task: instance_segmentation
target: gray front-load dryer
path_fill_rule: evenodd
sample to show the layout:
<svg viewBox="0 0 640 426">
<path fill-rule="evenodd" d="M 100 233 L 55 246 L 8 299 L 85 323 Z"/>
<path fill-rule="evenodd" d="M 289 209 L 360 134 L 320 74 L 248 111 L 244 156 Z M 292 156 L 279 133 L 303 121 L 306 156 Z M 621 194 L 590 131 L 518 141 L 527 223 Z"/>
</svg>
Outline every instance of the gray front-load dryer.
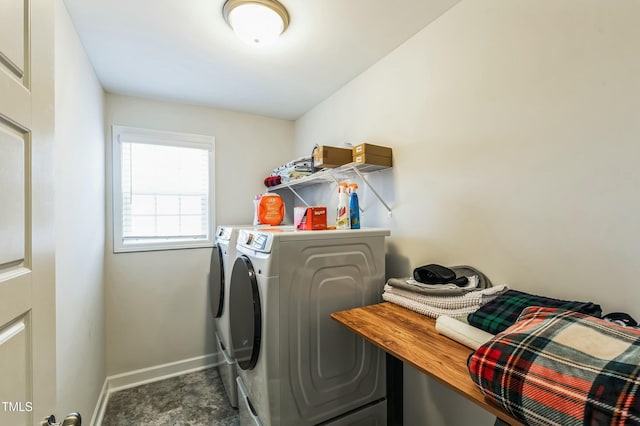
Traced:
<svg viewBox="0 0 640 426">
<path fill-rule="evenodd" d="M 243 426 L 293 426 L 366 424 L 384 426 L 386 422 L 385 356 L 381 350 L 338 324 L 329 317 L 334 312 L 380 302 L 385 278 L 385 259 L 384 238 L 390 231 L 381 229 L 356 230 L 298 231 L 240 230 L 230 289 L 230 325 L 232 349 L 237 358 L 240 420 Z"/>
</svg>

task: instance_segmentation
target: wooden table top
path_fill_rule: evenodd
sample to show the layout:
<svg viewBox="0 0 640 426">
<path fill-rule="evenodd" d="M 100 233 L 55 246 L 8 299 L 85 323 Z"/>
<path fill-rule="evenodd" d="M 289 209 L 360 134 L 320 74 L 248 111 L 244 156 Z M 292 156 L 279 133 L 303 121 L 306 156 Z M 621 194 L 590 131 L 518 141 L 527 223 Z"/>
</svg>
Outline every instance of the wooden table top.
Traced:
<svg viewBox="0 0 640 426">
<path fill-rule="evenodd" d="M 473 350 L 438 333 L 435 328 L 435 320 L 389 302 L 379 304 L 356 308 L 331 314 L 332 318 L 390 354 L 440 382 L 511 425 L 522 425 L 522 423 L 507 414 L 499 408 L 487 402 L 470 377 L 467 368 L 467 360 Z"/>
</svg>

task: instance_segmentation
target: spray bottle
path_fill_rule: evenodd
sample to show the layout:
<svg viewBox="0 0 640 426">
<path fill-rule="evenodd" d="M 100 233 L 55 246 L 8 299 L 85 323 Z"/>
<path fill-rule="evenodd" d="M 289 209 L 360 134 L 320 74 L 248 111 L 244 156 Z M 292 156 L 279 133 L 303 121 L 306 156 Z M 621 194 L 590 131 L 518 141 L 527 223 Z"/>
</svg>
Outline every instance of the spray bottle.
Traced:
<svg viewBox="0 0 640 426">
<path fill-rule="evenodd" d="M 349 204 L 349 200 L 347 192 L 348 187 L 346 182 L 341 182 L 338 186 L 338 202 L 336 218 L 336 229 L 349 229 L 350 227 Z"/>
<path fill-rule="evenodd" d="M 351 229 L 360 229 L 360 217 L 359 204 L 358 197 L 356 191 L 358 189 L 358 185 L 355 183 L 350 183 L 349 186 L 349 203 L 350 219 L 350 223 Z"/>
</svg>

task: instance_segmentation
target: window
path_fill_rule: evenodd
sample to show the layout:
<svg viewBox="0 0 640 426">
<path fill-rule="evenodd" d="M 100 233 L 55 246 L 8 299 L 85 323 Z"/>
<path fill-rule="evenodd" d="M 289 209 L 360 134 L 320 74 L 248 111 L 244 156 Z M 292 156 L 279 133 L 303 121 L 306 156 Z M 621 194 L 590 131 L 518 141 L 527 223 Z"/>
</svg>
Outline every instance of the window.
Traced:
<svg viewBox="0 0 640 426">
<path fill-rule="evenodd" d="M 213 246 L 213 215 L 214 137 L 208 136 L 175 133 L 119 126 L 113 126 L 112 133 L 113 159 L 113 210 L 114 252 L 120 252 L 205 247 Z"/>
</svg>

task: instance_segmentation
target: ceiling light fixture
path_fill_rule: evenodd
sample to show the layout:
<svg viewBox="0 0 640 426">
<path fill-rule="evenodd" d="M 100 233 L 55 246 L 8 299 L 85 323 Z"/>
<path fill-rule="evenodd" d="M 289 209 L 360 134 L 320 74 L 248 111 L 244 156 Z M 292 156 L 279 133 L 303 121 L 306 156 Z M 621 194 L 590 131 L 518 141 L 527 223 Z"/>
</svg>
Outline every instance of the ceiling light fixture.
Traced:
<svg viewBox="0 0 640 426">
<path fill-rule="evenodd" d="M 241 40 L 248 44 L 259 47 L 271 44 L 286 30 L 289 24 L 289 16 L 285 7 L 276 0 L 227 0 L 223 7 L 223 14 L 226 21 Z"/>
</svg>

